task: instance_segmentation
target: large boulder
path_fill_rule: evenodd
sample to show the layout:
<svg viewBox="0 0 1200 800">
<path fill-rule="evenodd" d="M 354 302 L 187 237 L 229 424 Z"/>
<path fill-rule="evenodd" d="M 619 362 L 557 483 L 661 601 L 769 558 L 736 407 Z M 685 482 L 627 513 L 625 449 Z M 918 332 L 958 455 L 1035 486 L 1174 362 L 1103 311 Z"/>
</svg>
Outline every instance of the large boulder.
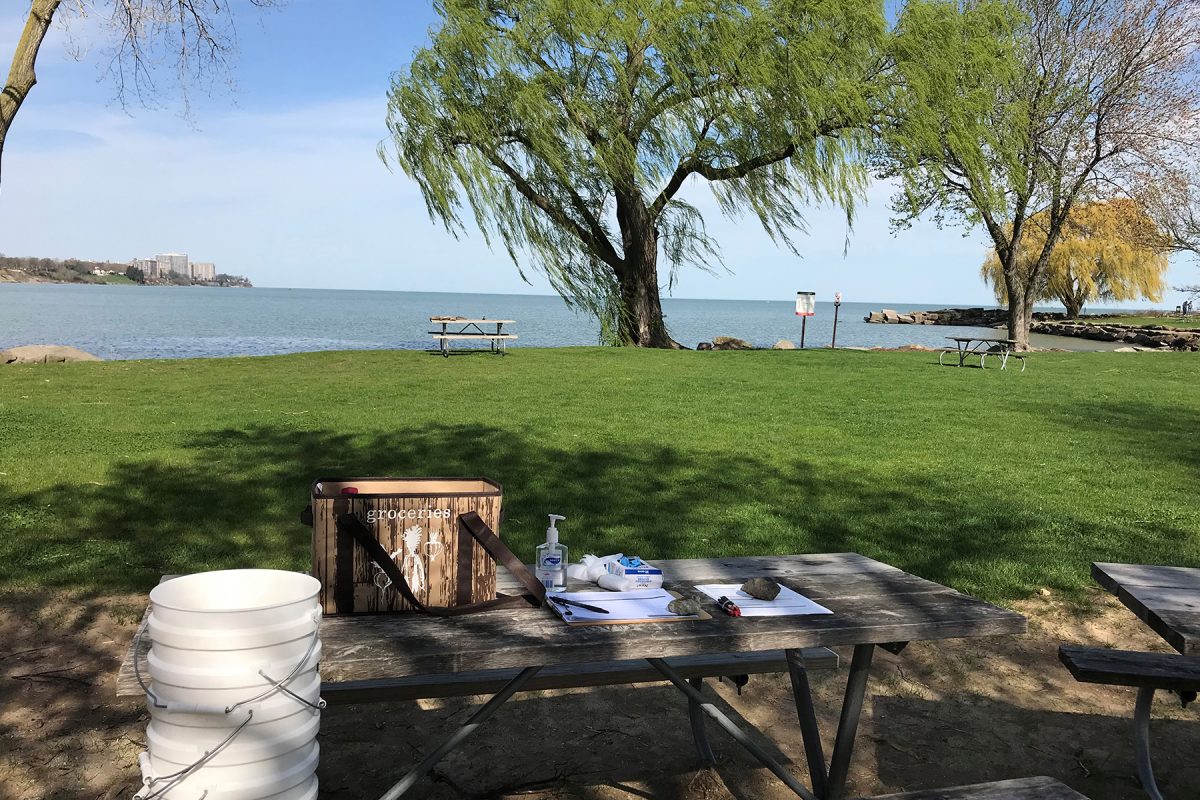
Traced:
<svg viewBox="0 0 1200 800">
<path fill-rule="evenodd" d="M 883 320 L 885 323 L 894 324 L 898 323 L 900 315 L 895 310 L 889 309 L 882 309 Z"/>
<path fill-rule="evenodd" d="M 93 361 L 102 361 L 98 357 L 80 349 L 62 345 L 26 345 L 0 351 L 0 364 L 21 364 Z"/>
<path fill-rule="evenodd" d="M 885 321 L 882 312 L 876 311 L 871 311 L 863 320 L 870 323 L 882 323 Z"/>
<path fill-rule="evenodd" d="M 796 346 L 792 341 L 784 339 L 786 340 L 780 340 L 773 345 L 771 349 L 778 350 L 795 350 Z"/>
<path fill-rule="evenodd" d="M 714 348 L 711 342 L 699 342 L 696 348 L 697 351 L 710 351 Z"/>
<path fill-rule="evenodd" d="M 755 348 L 747 341 L 735 337 L 721 336 L 713 337 L 712 344 L 714 350 L 751 350 Z"/>
</svg>

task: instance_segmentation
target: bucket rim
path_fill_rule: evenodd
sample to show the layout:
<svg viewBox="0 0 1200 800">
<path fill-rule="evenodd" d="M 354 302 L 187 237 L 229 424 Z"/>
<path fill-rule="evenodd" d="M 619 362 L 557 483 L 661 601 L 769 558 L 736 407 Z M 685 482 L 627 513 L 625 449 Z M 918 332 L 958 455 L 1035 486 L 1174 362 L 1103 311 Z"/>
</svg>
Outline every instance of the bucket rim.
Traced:
<svg viewBox="0 0 1200 800">
<path fill-rule="evenodd" d="M 161 582 L 150 591 L 149 596 L 151 606 L 173 611 L 194 614 L 226 614 L 262 611 L 315 600 L 320 593 L 321 583 L 318 579 L 306 573 L 295 571 L 264 568 L 241 568 L 237 569 L 215 570 L 180 575 Z M 280 602 L 234 607 L 208 609 L 188 607 L 166 602 L 161 599 L 173 584 L 177 587 L 177 581 L 185 581 L 203 576 L 230 575 L 240 574 L 245 577 L 283 574 L 306 580 L 308 584 L 308 592 L 302 596 Z"/>
</svg>

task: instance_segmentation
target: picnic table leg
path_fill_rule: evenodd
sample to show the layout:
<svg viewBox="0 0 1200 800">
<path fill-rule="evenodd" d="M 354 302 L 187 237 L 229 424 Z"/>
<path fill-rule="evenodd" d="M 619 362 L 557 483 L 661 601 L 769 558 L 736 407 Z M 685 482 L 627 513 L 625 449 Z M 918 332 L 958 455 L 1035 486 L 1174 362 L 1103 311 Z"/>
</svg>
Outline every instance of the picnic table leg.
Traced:
<svg viewBox="0 0 1200 800">
<path fill-rule="evenodd" d="M 502 705 L 540 670 L 541 666 L 525 667 L 495 695 L 481 707 L 440 746 L 423 760 L 382 796 L 380 800 L 395 800 L 403 795 L 433 768 L 438 761 L 461 744 L 468 737 L 485 721 L 493 715 Z"/>
<path fill-rule="evenodd" d="M 704 725 L 704 717 L 700 703 L 689 696 L 689 718 L 693 737 L 701 762 L 707 766 L 715 765 L 716 760 L 708 740 Z M 703 677 L 689 678 L 689 682 L 699 693 L 703 686 Z"/>
<path fill-rule="evenodd" d="M 659 672 L 687 696 L 689 700 L 699 704 L 702 711 L 712 719 L 736 741 L 803 800 L 820 800 L 797 779 L 746 734 L 731 720 L 675 670 L 661 658 L 647 658 L 647 663 Z"/>
<path fill-rule="evenodd" d="M 788 648 L 785 653 L 804 745 L 813 791 L 819 797 L 824 796 L 826 792 L 827 772 L 824 753 L 814 708 L 806 669 L 803 659 L 802 651 Z"/>
<path fill-rule="evenodd" d="M 822 800 L 837 800 L 844 796 L 849 766 L 869 675 L 874 649 L 874 644 L 861 644 L 855 646 L 851 663 L 837 732 L 829 768 L 827 788 Z"/>
<path fill-rule="evenodd" d="M 1145 793 L 1153 800 L 1165 800 L 1157 786 L 1153 771 L 1150 748 L 1149 726 L 1152 702 L 1155 692 L 1155 688 L 1139 688 L 1137 696 L 1134 718 L 1135 750 L 1135 759 L 1138 778 Z"/>
</svg>

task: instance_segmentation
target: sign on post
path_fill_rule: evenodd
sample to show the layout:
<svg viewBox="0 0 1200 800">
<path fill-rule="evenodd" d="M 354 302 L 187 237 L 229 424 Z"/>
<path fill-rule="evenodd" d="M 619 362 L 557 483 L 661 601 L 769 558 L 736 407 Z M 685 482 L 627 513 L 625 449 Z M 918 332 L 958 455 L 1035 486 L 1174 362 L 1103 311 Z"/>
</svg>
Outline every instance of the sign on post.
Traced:
<svg viewBox="0 0 1200 800">
<path fill-rule="evenodd" d="M 804 349 L 806 326 L 807 318 L 811 316 L 815 315 L 815 292 L 798 291 L 796 294 L 796 309 L 795 314 L 802 317 L 802 327 L 800 345 L 800 349 Z"/>
</svg>

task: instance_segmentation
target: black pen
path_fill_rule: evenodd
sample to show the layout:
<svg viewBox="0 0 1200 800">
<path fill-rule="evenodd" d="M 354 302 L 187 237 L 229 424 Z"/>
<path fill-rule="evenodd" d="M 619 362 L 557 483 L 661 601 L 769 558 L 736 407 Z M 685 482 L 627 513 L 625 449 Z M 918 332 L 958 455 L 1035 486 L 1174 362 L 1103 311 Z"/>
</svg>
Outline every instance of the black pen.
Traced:
<svg viewBox="0 0 1200 800">
<path fill-rule="evenodd" d="M 577 607 L 597 613 L 602 613 L 606 614 L 611 613 L 606 609 L 556 596 L 547 595 L 548 600 L 564 605 Z"/>
</svg>

